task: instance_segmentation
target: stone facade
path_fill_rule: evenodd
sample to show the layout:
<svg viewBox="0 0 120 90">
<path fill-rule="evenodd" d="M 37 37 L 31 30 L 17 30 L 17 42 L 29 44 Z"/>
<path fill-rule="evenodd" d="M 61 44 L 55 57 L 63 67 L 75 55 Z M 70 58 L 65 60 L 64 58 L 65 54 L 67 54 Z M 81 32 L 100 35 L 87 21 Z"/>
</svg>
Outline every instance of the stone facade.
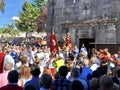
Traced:
<svg viewBox="0 0 120 90">
<path fill-rule="evenodd" d="M 73 44 L 78 44 L 79 42 L 79 38 L 93 38 L 95 39 L 95 43 L 102 44 L 120 44 L 120 6 L 120 0 L 48 0 L 48 16 L 47 27 L 48 25 L 47 32 L 50 34 L 54 28 L 54 31 L 57 35 L 59 43 L 63 41 L 62 37 L 68 32 L 70 32 L 72 38 Z M 79 22 L 89 21 L 106 20 L 113 20 L 111 19 L 116 19 L 116 21 L 114 22 L 108 22 L 94 23 L 81 25 L 75 26 L 77 25 L 61 25 L 60 23 Z"/>
</svg>

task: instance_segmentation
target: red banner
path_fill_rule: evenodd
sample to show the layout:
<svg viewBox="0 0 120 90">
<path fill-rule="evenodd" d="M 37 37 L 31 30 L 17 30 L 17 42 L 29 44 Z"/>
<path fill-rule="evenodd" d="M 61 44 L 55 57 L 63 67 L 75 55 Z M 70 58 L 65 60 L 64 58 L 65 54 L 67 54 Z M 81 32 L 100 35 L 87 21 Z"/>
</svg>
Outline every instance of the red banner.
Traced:
<svg viewBox="0 0 120 90">
<path fill-rule="evenodd" d="M 58 52 L 59 51 L 57 38 L 56 35 L 57 34 L 51 34 L 50 37 L 50 51 L 53 52 Z"/>
</svg>

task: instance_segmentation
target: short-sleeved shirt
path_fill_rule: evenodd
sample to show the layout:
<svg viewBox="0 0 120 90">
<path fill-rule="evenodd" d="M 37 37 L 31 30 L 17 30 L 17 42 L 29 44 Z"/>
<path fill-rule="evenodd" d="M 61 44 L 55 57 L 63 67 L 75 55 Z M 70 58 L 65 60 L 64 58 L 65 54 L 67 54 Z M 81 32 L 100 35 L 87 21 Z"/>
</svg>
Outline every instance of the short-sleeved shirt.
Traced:
<svg viewBox="0 0 120 90">
<path fill-rule="evenodd" d="M 71 82 L 64 77 L 59 77 L 59 78 L 53 81 L 53 90 L 70 90 L 71 84 Z"/>
</svg>

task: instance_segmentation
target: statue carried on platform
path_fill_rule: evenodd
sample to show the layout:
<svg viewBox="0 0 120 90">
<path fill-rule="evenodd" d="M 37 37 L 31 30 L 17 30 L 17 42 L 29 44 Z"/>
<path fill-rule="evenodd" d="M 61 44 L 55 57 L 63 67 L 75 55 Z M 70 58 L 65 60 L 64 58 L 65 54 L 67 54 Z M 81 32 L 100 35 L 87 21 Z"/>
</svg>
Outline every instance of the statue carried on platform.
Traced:
<svg viewBox="0 0 120 90">
<path fill-rule="evenodd" d="M 71 33 L 67 33 L 67 36 L 62 38 L 64 39 L 64 42 L 63 47 L 68 47 L 70 50 L 72 47 L 72 40 L 70 34 Z"/>
</svg>

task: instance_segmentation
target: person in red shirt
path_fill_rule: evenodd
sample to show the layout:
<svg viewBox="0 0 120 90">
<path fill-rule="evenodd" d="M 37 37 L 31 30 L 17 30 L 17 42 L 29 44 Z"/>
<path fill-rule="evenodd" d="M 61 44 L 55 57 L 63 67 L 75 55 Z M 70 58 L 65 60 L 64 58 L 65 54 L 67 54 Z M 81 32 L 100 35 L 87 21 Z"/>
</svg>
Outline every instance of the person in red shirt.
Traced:
<svg viewBox="0 0 120 90">
<path fill-rule="evenodd" d="M 3 47 L 0 51 L 0 73 L 3 73 L 3 66 L 4 60 L 6 49 L 4 48 Z"/>
</svg>

